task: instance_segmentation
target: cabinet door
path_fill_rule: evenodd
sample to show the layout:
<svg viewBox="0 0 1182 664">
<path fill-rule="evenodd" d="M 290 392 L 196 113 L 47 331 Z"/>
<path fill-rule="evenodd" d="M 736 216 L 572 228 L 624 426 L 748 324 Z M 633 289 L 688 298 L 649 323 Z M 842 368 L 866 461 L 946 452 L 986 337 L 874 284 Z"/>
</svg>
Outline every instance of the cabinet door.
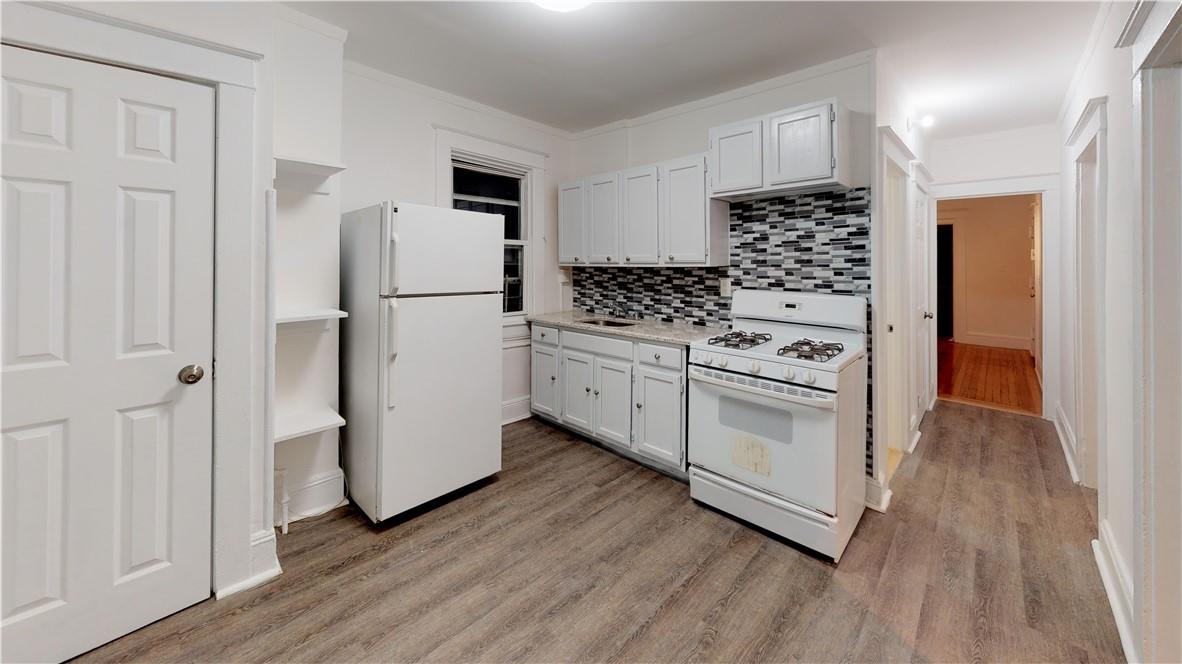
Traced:
<svg viewBox="0 0 1182 664">
<path fill-rule="evenodd" d="M 633 397 L 635 404 L 634 430 L 635 434 L 635 449 L 646 456 L 666 464 L 680 468 L 683 460 L 682 434 L 683 412 L 683 377 L 682 373 L 644 367 L 638 367 Z"/>
<path fill-rule="evenodd" d="M 586 263 L 588 258 L 587 237 L 588 228 L 584 218 L 586 212 L 585 191 L 584 181 L 561 184 L 559 190 L 559 262 L 563 264 L 575 264 Z"/>
<path fill-rule="evenodd" d="M 659 175 L 657 167 L 651 166 L 624 171 L 620 175 L 620 206 L 623 260 L 627 264 L 654 264 L 658 262 L 659 240 L 659 214 L 658 185 Z"/>
<path fill-rule="evenodd" d="M 591 355 L 575 351 L 563 350 L 561 354 L 561 360 L 559 376 L 562 387 L 561 393 L 562 413 L 561 420 L 574 428 L 588 432 L 592 432 L 593 377 L 593 359 Z"/>
<path fill-rule="evenodd" d="M 660 200 L 662 239 L 661 243 L 663 250 L 661 260 L 663 264 L 702 263 L 706 260 L 707 238 L 707 218 L 706 163 L 703 154 L 664 162 L 660 167 Z"/>
<path fill-rule="evenodd" d="M 762 120 L 735 123 L 711 129 L 709 133 L 711 166 L 711 190 L 715 193 L 720 193 L 761 187 L 763 183 L 763 153 Z"/>
<path fill-rule="evenodd" d="M 531 405 L 534 412 L 555 418 L 559 417 L 558 399 L 560 394 L 558 381 L 559 367 L 556 347 L 540 344 L 533 344 L 531 354 Z"/>
<path fill-rule="evenodd" d="M 586 179 L 586 194 L 587 198 L 586 219 L 590 229 L 590 242 L 589 259 L 591 263 L 606 264 L 614 264 L 619 262 L 620 237 L 619 212 L 619 185 L 618 172 Z"/>
<path fill-rule="evenodd" d="M 826 103 L 771 116 L 768 122 L 768 148 L 766 172 L 769 186 L 831 177 L 833 173 L 832 134 L 832 109 L 830 103 Z"/>
<path fill-rule="evenodd" d="M 631 427 L 632 365 L 628 362 L 597 357 L 594 361 L 595 378 L 593 393 L 593 411 L 594 435 L 600 439 L 626 447 L 630 447 Z"/>
</svg>

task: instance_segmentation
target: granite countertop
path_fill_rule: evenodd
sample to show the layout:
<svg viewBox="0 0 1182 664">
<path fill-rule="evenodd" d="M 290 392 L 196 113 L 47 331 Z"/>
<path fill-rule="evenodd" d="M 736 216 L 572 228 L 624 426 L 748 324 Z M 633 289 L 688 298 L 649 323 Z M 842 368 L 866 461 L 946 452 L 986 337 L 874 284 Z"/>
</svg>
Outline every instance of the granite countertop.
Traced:
<svg viewBox="0 0 1182 664">
<path fill-rule="evenodd" d="M 553 326 L 566 329 L 596 333 L 612 336 L 679 345 L 685 345 L 727 332 L 724 328 L 683 323 L 673 323 L 651 320 L 639 320 L 623 319 L 576 310 L 532 315 L 526 318 L 529 322 Z M 587 318 L 620 320 L 634 324 L 626 327 L 606 327 L 578 322 Z"/>
</svg>

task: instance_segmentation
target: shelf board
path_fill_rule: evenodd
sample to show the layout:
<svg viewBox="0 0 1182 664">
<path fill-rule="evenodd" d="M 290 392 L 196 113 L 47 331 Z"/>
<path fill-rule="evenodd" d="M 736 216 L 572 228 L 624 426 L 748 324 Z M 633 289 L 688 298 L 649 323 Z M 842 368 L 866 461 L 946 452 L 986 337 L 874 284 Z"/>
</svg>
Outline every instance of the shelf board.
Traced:
<svg viewBox="0 0 1182 664">
<path fill-rule="evenodd" d="M 346 169 L 345 165 L 341 164 L 310 160 L 287 156 L 275 156 L 275 187 L 278 189 L 300 191 L 313 194 L 324 195 L 329 193 L 328 179 Z"/>
<path fill-rule="evenodd" d="M 288 409 L 277 409 L 275 417 L 274 430 L 274 443 L 338 428 L 345 424 L 345 420 L 331 408 L 325 407 L 316 407 L 312 408 Z"/>
<path fill-rule="evenodd" d="M 276 324 L 281 324 L 338 319 L 342 319 L 348 317 L 348 313 L 337 309 L 329 308 L 310 308 L 306 309 L 291 309 L 279 311 L 276 315 Z"/>
</svg>

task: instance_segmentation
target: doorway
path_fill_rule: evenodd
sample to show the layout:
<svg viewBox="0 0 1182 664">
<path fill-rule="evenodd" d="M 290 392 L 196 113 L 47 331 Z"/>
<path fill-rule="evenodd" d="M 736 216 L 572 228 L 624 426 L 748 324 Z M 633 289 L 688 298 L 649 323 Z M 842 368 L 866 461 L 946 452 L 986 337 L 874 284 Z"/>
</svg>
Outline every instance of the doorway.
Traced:
<svg viewBox="0 0 1182 664">
<path fill-rule="evenodd" d="M 1041 194 L 1023 194 L 939 200 L 937 204 L 936 268 L 937 394 L 942 399 L 1034 415 L 1042 414 L 1042 389 L 1040 376 L 1042 263 L 1041 248 Z"/>
</svg>

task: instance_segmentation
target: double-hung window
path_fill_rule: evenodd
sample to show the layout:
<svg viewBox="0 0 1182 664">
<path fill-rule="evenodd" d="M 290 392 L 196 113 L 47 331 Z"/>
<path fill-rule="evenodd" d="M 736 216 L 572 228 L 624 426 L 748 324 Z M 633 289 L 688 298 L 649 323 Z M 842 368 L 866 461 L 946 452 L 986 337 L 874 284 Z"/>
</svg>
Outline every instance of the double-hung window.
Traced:
<svg viewBox="0 0 1182 664">
<path fill-rule="evenodd" d="M 528 249 L 528 239 L 523 228 L 523 177 L 478 165 L 455 161 L 453 165 L 453 205 L 455 209 L 504 215 L 503 312 L 508 315 L 525 313 L 526 265 Z"/>
</svg>

